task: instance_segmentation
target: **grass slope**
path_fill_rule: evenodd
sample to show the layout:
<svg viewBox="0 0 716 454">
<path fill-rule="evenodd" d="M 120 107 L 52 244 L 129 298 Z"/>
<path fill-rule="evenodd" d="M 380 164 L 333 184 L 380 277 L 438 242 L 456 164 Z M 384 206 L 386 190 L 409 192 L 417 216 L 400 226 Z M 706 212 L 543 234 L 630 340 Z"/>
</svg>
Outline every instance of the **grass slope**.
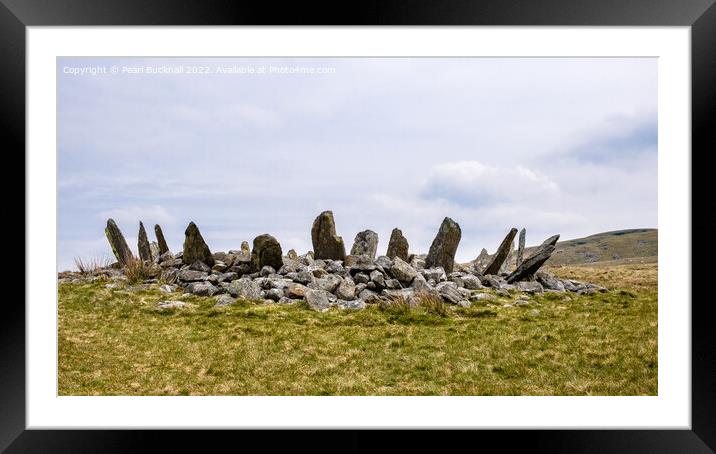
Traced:
<svg viewBox="0 0 716 454">
<path fill-rule="evenodd" d="M 374 306 L 363 311 L 347 312 L 334 309 L 324 314 L 308 310 L 302 303 L 290 306 L 268 305 L 245 302 L 222 308 L 214 308 L 214 298 L 188 297 L 182 300 L 196 304 L 195 308 L 157 311 L 157 301 L 176 298 L 153 291 L 134 292 L 105 288 L 103 283 L 59 285 L 59 395 L 657 395 L 657 265 L 612 267 L 560 268 L 555 271 L 562 276 L 583 279 L 613 288 L 609 293 L 586 296 L 550 294 L 534 298 L 531 307 L 503 307 L 513 296 L 466 309 L 453 307 L 445 317 L 418 310 L 381 309 Z"/>
<path fill-rule="evenodd" d="M 636 262 L 655 262 L 658 254 L 658 229 L 631 229 L 600 233 L 583 238 L 557 242 L 556 249 L 547 263 L 551 265 L 566 265 L 589 264 L 603 262 L 625 263 Z M 529 256 L 533 248 L 526 248 L 525 256 Z"/>
</svg>

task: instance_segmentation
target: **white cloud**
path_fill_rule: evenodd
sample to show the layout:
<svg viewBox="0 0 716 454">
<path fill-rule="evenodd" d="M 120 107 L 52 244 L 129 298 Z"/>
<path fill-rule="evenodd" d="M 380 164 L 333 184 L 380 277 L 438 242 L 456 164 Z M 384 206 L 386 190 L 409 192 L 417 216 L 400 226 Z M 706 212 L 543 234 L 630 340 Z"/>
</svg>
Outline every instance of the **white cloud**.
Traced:
<svg viewBox="0 0 716 454">
<path fill-rule="evenodd" d="M 543 198 L 556 195 L 559 191 L 558 185 L 544 176 L 521 165 L 511 167 L 489 166 L 476 161 L 460 161 L 441 164 L 434 168 L 423 185 L 421 192 L 422 197 L 428 199 L 443 199 L 460 206 L 476 208 L 501 202 L 518 202 Z"/>
</svg>

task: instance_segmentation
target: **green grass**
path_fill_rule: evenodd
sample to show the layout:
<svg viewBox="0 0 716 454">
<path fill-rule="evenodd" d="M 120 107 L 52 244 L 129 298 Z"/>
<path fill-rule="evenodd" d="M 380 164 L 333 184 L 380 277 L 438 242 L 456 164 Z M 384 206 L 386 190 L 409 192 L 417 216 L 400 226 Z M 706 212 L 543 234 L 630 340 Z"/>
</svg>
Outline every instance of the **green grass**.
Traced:
<svg viewBox="0 0 716 454">
<path fill-rule="evenodd" d="M 363 311 L 350 312 L 333 309 L 323 314 L 308 310 L 302 303 L 291 306 L 267 305 L 245 302 L 214 309 L 214 299 L 160 294 L 156 290 L 135 292 L 105 288 L 103 283 L 59 285 L 59 395 L 657 395 L 657 320 L 656 265 L 644 265 L 639 268 L 561 268 L 556 273 L 611 286 L 610 293 L 589 296 L 553 295 L 535 298 L 530 306 L 502 307 L 514 298 L 500 298 L 492 308 L 481 302 L 468 309 L 449 306 L 446 312 L 431 307 L 406 310 L 403 304 L 392 307 L 372 306 Z M 157 311 L 156 302 L 174 298 L 195 304 L 194 308 Z"/>
</svg>

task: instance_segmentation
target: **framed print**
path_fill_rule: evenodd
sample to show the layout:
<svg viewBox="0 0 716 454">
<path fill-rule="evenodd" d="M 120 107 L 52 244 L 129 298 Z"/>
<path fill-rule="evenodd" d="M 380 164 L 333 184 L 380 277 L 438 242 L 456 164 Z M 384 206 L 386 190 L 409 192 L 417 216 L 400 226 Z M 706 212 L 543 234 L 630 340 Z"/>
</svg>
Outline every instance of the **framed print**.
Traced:
<svg viewBox="0 0 716 454">
<path fill-rule="evenodd" d="M 351 19 L 226 5 L 209 10 L 183 3 L 170 13 L 108 2 L 95 10 L 72 2 L 46 7 L 30 2 L 3 5 L 3 117 L 11 146 L 27 157 L 25 310 L 8 305 L 3 333 L 3 447 L 14 453 L 41 450 L 42 446 L 138 449 L 149 429 L 360 429 L 332 434 L 355 450 L 368 446 L 366 429 L 481 429 L 481 435 L 501 441 L 504 429 L 516 430 L 514 440 L 542 450 L 713 451 L 713 342 L 707 299 L 693 296 L 692 279 L 706 280 L 707 266 L 693 266 L 693 240 L 708 238 L 692 215 L 692 206 L 707 206 L 707 192 L 694 186 L 710 135 L 714 100 L 713 33 L 716 11 L 709 2 L 663 3 L 658 9 L 645 2 L 619 7 L 551 2 L 531 6 L 488 2 L 446 5 L 367 5 Z M 185 444 L 186 435 L 151 434 Z M 425 445 L 423 432 L 412 440 Z"/>
</svg>

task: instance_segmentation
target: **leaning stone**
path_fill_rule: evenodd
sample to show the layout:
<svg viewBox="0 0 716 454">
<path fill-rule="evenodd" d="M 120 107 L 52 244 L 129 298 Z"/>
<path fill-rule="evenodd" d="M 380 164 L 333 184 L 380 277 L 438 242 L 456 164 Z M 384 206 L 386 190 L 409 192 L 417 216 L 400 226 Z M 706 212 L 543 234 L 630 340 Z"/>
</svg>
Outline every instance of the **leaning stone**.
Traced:
<svg viewBox="0 0 716 454">
<path fill-rule="evenodd" d="M 498 274 L 512 247 L 515 235 L 517 234 L 517 228 L 512 228 L 499 246 L 497 251 L 488 265 L 484 268 L 483 274 L 489 274 L 496 275 Z"/>
<path fill-rule="evenodd" d="M 327 259 L 342 260 L 346 257 L 344 244 L 342 238 L 336 234 L 335 222 L 331 211 L 324 211 L 314 220 L 311 231 L 312 241 L 314 252 L 314 259 Z"/>
<path fill-rule="evenodd" d="M 310 308 L 316 311 L 323 312 L 327 311 L 331 307 L 327 292 L 321 290 L 307 289 L 305 293 L 305 299 L 307 303 Z"/>
<path fill-rule="evenodd" d="M 185 231 L 185 240 L 183 246 L 183 253 L 182 260 L 186 263 L 190 264 L 200 260 L 209 266 L 214 266 L 215 261 L 208 247 L 194 222 L 190 222 Z"/>
<path fill-rule="evenodd" d="M 269 266 L 276 270 L 280 269 L 283 265 L 282 251 L 279 243 L 276 238 L 268 234 L 263 234 L 256 237 L 253 241 L 253 249 L 251 253 L 251 259 L 254 270 L 261 270 L 264 266 Z"/>
<path fill-rule="evenodd" d="M 238 298 L 249 300 L 258 300 L 261 296 L 261 290 L 258 284 L 254 283 L 250 278 L 242 278 L 232 281 L 228 290 L 231 295 Z"/>
<path fill-rule="evenodd" d="M 513 272 L 507 277 L 507 282 L 512 283 L 527 279 L 534 275 L 544 263 L 548 260 L 555 249 L 556 242 L 558 241 L 560 235 L 556 235 L 545 240 L 529 258 L 525 259 L 523 263 Z"/>
<path fill-rule="evenodd" d="M 350 252 L 351 255 L 361 256 L 365 256 L 373 260 L 375 259 L 377 250 L 378 241 L 379 241 L 377 233 L 371 230 L 365 230 L 357 234 L 354 240 L 354 243 Z"/>
<path fill-rule="evenodd" d="M 510 244 L 507 256 L 500 268 L 500 273 L 503 274 L 508 274 L 509 272 L 510 263 L 512 259 L 515 254 L 514 243 L 514 241 Z"/>
<path fill-rule="evenodd" d="M 516 267 L 518 267 L 522 264 L 524 257 L 526 230 L 524 227 L 519 234 L 518 247 L 516 261 Z"/>
<path fill-rule="evenodd" d="M 425 260 L 425 267 L 430 268 L 437 266 L 442 266 L 446 273 L 452 272 L 454 265 L 454 260 L 457 248 L 461 238 L 461 230 L 459 225 L 447 216 L 443 221 L 436 236 L 431 245 L 427 256 Z"/>
<path fill-rule="evenodd" d="M 155 235 L 157 239 L 159 250 L 159 255 L 169 252 L 169 249 L 165 239 L 161 228 L 159 224 L 156 224 L 154 227 Z"/>
<path fill-rule="evenodd" d="M 418 273 L 415 269 L 401 259 L 396 257 L 394 261 L 390 272 L 392 277 L 400 281 L 409 285 L 411 283 Z"/>
<path fill-rule="evenodd" d="M 391 236 L 388 245 L 386 254 L 388 258 L 393 258 L 398 257 L 407 262 L 409 261 L 409 245 L 407 239 L 403 235 L 401 230 L 397 228 L 394 228 L 391 233 Z"/>
<path fill-rule="evenodd" d="M 124 237 L 113 219 L 108 219 L 106 228 L 105 229 L 105 234 L 114 254 L 118 261 L 122 266 L 126 266 L 134 258 L 128 246 Z"/>
</svg>

